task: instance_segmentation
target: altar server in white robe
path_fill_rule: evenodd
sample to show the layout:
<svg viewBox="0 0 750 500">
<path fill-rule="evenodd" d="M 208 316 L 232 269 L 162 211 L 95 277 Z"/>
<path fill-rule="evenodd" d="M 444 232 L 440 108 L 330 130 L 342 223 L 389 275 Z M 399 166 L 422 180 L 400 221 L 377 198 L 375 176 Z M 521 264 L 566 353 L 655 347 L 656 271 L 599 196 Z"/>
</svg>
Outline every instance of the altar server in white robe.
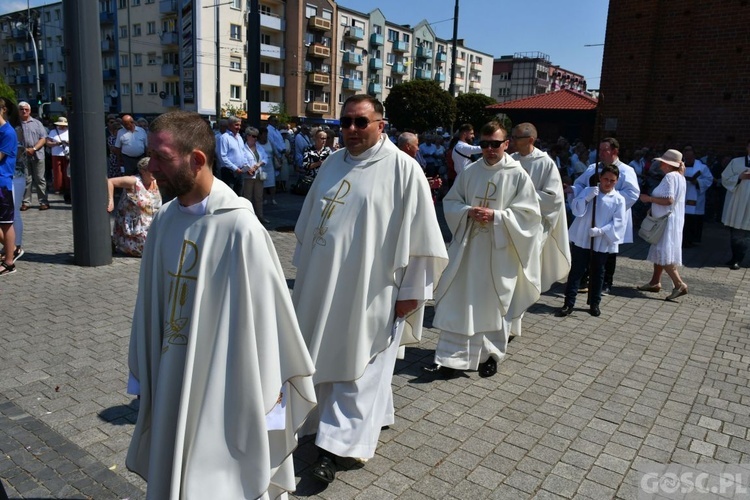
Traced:
<svg viewBox="0 0 750 500">
<path fill-rule="evenodd" d="M 432 326 L 441 329 L 434 365 L 423 368 L 428 372 L 451 375 L 455 369 L 479 371 L 480 376 L 489 377 L 496 373 L 497 363 L 505 356 L 511 321 L 519 316 L 540 297 L 541 269 L 540 262 L 542 223 L 537 193 L 531 179 L 518 162 L 505 153 L 509 140 L 506 131 L 500 123 L 492 121 L 482 127 L 480 143 L 483 158 L 472 164 L 459 175 L 443 202 L 444 213 L 453 236 L 449 249 L 449 265 L 436 288 L 436 308 Z"/>
<path fill-rule="evenodd" d="M 511 157 L 518 161 L 531 178 L 539 198 L 540 209 L 542 217 L 541 249 L 541 292 L 546 292 L 555 282 L 566 278 L 570 269 L 571 261 L 564 193 L 562 180 L 556 164 L 547 153 L 533 147 L 538 136 L 536 128 L 530 123 L 522 123 L 513 128 L 511 142 L 516 151 Z M 521 317 L 512 321 L 511 328 L 511 335 L 521 335 Z"/>
<path fill-rule="evenodd" d="M 384 108 L 378 100 L 368 95 L 355 95 L 345 101 L 340 122 L 345 146 L 325 160 L 306 198 L 295 229 L 298 244 L 293 262 L 298 269 L 293 294 L 293 300 L 302 332 L 316 366 L 315 387 L 318 400 L 318 415 L 310 417 L 310 432 L 317 432 L 316 442 L 321 455 L 311 471 L 315 479 L 328 483 L 334 480 L 337 467 L 346 462 L 342 457 L 364 461 L 374 456 L 381 427 L 394 423 L 391 381 L 399 345 L 415 343 L 420 340 L 425 301 L 432 298 L 432 289 L 447 263 L 447 253 L 438 224 L 427 181 L 418 163 L 395 146 L 383 132 Z"/>
<path fill-rule="evenodd" d="M 722 185 L 727 189 L 722 218 L 722 223 L 730 229 L 730 237 L 731 257 L 727 264 L 731 270 L 739 270 L 750 248 L 750 140 L 746 147 L 746 156 L 735 158 L 729 163 L 722 173 Z"/>
<path fill-rule="evenodd" d="M 684 176 L 687 188 L 685 200 L 685 222 L 683 228 L 683 247 L 691 247 L 701 242 L 706 201 L 706 192 L 712 185 L 714 180 L 710 169 L 702 162 L 696 158 L 693 146 L 688 144 L 682 149 L 685 168 Z"/>
<path fill-rule="evenodd" d="M 284 275 L 271 240 L 257 219 L 249 202 L 213 177 L 212 166 L 215 155 L 215 138 L 207 123 L 196 113 L 175 112 L 162 115 L 152 122 L 149 133 L 150 171 L 173 200 L 155 215 L 143 255 L 130 344 L 129 364 L 131 375 L 128 391 L 140 395 L 140 409 L 126 461 L 127 467 L 146 479 L 148 499 L 236 499 L 279 498 L 296 489 L 292 453 L 297 444 L 296 432 L 315 403 L 312 375 L 314 368 L 298 326 Z"/>
<path fill-rule="evenodd" d="M 615 189 L 624 199 L 626 204 L 627 216 L 626 220 L 627 224 L 623 243 L 633 243 L 633 226 L 631 208 L 640 197 L 640 189 L 637 175 L 632 167 L 619 160 L 619 143 L 615 138 L 609 137 L 601 140 L 599 146 L 599 164 L 598 169 L 600 173 L 603 165 L 614 165 L 618 168 L 619 176 Z M 595 165 L 591 164 L 586 171 L 575 180 L 574 185 L 569 188 L 570 200 L 576 197 L 584 189 L 590 185 L 590 179 L 595 173 Z M 609 254 L 605 267 L 604 280 L 602 293 L 606 295 L 610 293 L 616 268 L 616 261 L 617 253 Z"/>
</svg>

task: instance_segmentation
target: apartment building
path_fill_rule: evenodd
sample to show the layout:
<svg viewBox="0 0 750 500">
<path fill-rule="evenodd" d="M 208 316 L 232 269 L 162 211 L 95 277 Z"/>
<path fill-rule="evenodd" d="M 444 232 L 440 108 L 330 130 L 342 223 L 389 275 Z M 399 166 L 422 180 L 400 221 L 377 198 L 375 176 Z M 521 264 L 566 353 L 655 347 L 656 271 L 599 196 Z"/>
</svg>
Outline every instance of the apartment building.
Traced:
<svg viewBox="0 0 750 500">
<path fill-rule="evenodd" d="M 455 91 L 456 95 L 467 93 L 478 93 L 486 95 L 490 95 L 492 90 L 492 79 L 493 57 L 492 55 L 477 51 L 466 46 L 463 39 L 458 39 L 456 45 L 456 64 Z M 447 68 L 450 68 L 452 59 L 452 44 L 448 41 L 443 41 L 447 46 L 447 55 L 448 59 Z M 451 76 L 450 69 L 447 69 L 447 77 L 446 88 L 449 88 L 450 80 Z"/>
<path fill-rule="evenodd" d="M 563 89 L 568 89 L 582 92 L 586 90 L 587 84 L 583 76 L 550 63 L 550 57 L 546 54 L 539 52 L 526 52 L 503 56 L 494 60 L 492 64 L 491 96 L 499 102 L 504 102 Z"/>
</svg>

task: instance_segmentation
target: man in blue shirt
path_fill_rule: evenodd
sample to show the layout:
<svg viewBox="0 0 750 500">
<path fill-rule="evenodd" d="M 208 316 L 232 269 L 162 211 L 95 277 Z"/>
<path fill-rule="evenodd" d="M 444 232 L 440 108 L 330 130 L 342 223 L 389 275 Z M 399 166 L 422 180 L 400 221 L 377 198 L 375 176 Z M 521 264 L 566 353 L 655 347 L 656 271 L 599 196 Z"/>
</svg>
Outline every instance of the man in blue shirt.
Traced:
<svg viewBox="0 0 750 500">
<path fill-rule="evenodd" d="M 240 133 L 241 125 L 241 120 L 236 117 L 229 117 L 227 131 L 222 135 L 219 144 L 218 156 L 221 164 L 220 175 L 221 180 L 223 181 L 239 195 L 241 194 L 242 184 L 242 168 L 250 164 L 242 134 Z"/>
<path fill-rule="evenodd" d="M 8 122 L 8 102 L 0 97 L 0 232 L 5 252 L 3 258 L 0 262 L 0 277 L 15 273 L 16 269 L 14 262 L 16 248 L 15 241 L 14 219 L 15 211 L 13 196 L 13 178 L 15 173 L 16 155 L 18 147 L 18 138 L 14 129 Z"/>
</svg>

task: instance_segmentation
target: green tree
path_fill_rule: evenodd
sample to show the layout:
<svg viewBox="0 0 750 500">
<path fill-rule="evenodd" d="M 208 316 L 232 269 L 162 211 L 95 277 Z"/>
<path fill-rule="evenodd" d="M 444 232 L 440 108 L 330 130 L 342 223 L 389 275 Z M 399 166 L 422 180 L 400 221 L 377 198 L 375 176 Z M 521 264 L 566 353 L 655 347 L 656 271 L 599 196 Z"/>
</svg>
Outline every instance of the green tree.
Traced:
<svg viewBox="0 0 750 500">
<path fill-rule="evenodd" d="M 412 129 L 418 132 L 422 132 L 444 126 L 448 126 L 454 121 L 456 113 L 456 105 L 455 100 L 447 91 L 443 90 L 437 82 L 425 80 L 415 80 L 394 85 L 384 103 L 389 122 L 398 129 Z"/>
<path fill-rule="evenodd" d="M 0 74 L 0 97 L 8 99 L 14 103 L 18 102 L 17 101 L 17 97 L 14 90 L 5 82 L 4 78 Z"/>
<path fill-rule="evenodd" d="M 473 125 L 475 132 L 479 131 L 483 125 L 495 117 L 495 111 L 486 109 L 488 105 L 496 104 L 496 101 L 491 97 L 481 94 L 466 93 L 457 96 L 456 101 L 457 114 L 454 124 L 456 128 L 465 123 L 469 123 Z"/>
<path fill-rule="evenodd" d="M 291 116 L 287 113 L 285 102 L 280 102 L 282 103 L 272 105 L 269 110 L 271 115 L 276 115 L 279 125 L 287 124 L 291 122 Z"/>
</svg>

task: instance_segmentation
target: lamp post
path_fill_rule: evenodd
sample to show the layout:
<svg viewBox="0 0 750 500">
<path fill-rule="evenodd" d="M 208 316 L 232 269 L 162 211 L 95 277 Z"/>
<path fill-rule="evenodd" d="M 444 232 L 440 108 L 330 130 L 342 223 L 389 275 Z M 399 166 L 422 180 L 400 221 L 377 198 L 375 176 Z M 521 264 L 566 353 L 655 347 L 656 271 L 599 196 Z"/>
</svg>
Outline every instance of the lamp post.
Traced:
<svg viewBox="0 0 750 500">
<path fill-rule="evenodd" d="M 36 74 L 36 85 L 37 95 L 41 94 L 40 77 L 40 71 L 37 48 L 35 38 L 33 34 L 33 30 L 31 24 L 31 19 L 29 18 L 26 24 L 18 22 L 14 25 L 18 29 L 25 29 L 30 37 L 32 44 L 35 62 Z"/>
</svg>

